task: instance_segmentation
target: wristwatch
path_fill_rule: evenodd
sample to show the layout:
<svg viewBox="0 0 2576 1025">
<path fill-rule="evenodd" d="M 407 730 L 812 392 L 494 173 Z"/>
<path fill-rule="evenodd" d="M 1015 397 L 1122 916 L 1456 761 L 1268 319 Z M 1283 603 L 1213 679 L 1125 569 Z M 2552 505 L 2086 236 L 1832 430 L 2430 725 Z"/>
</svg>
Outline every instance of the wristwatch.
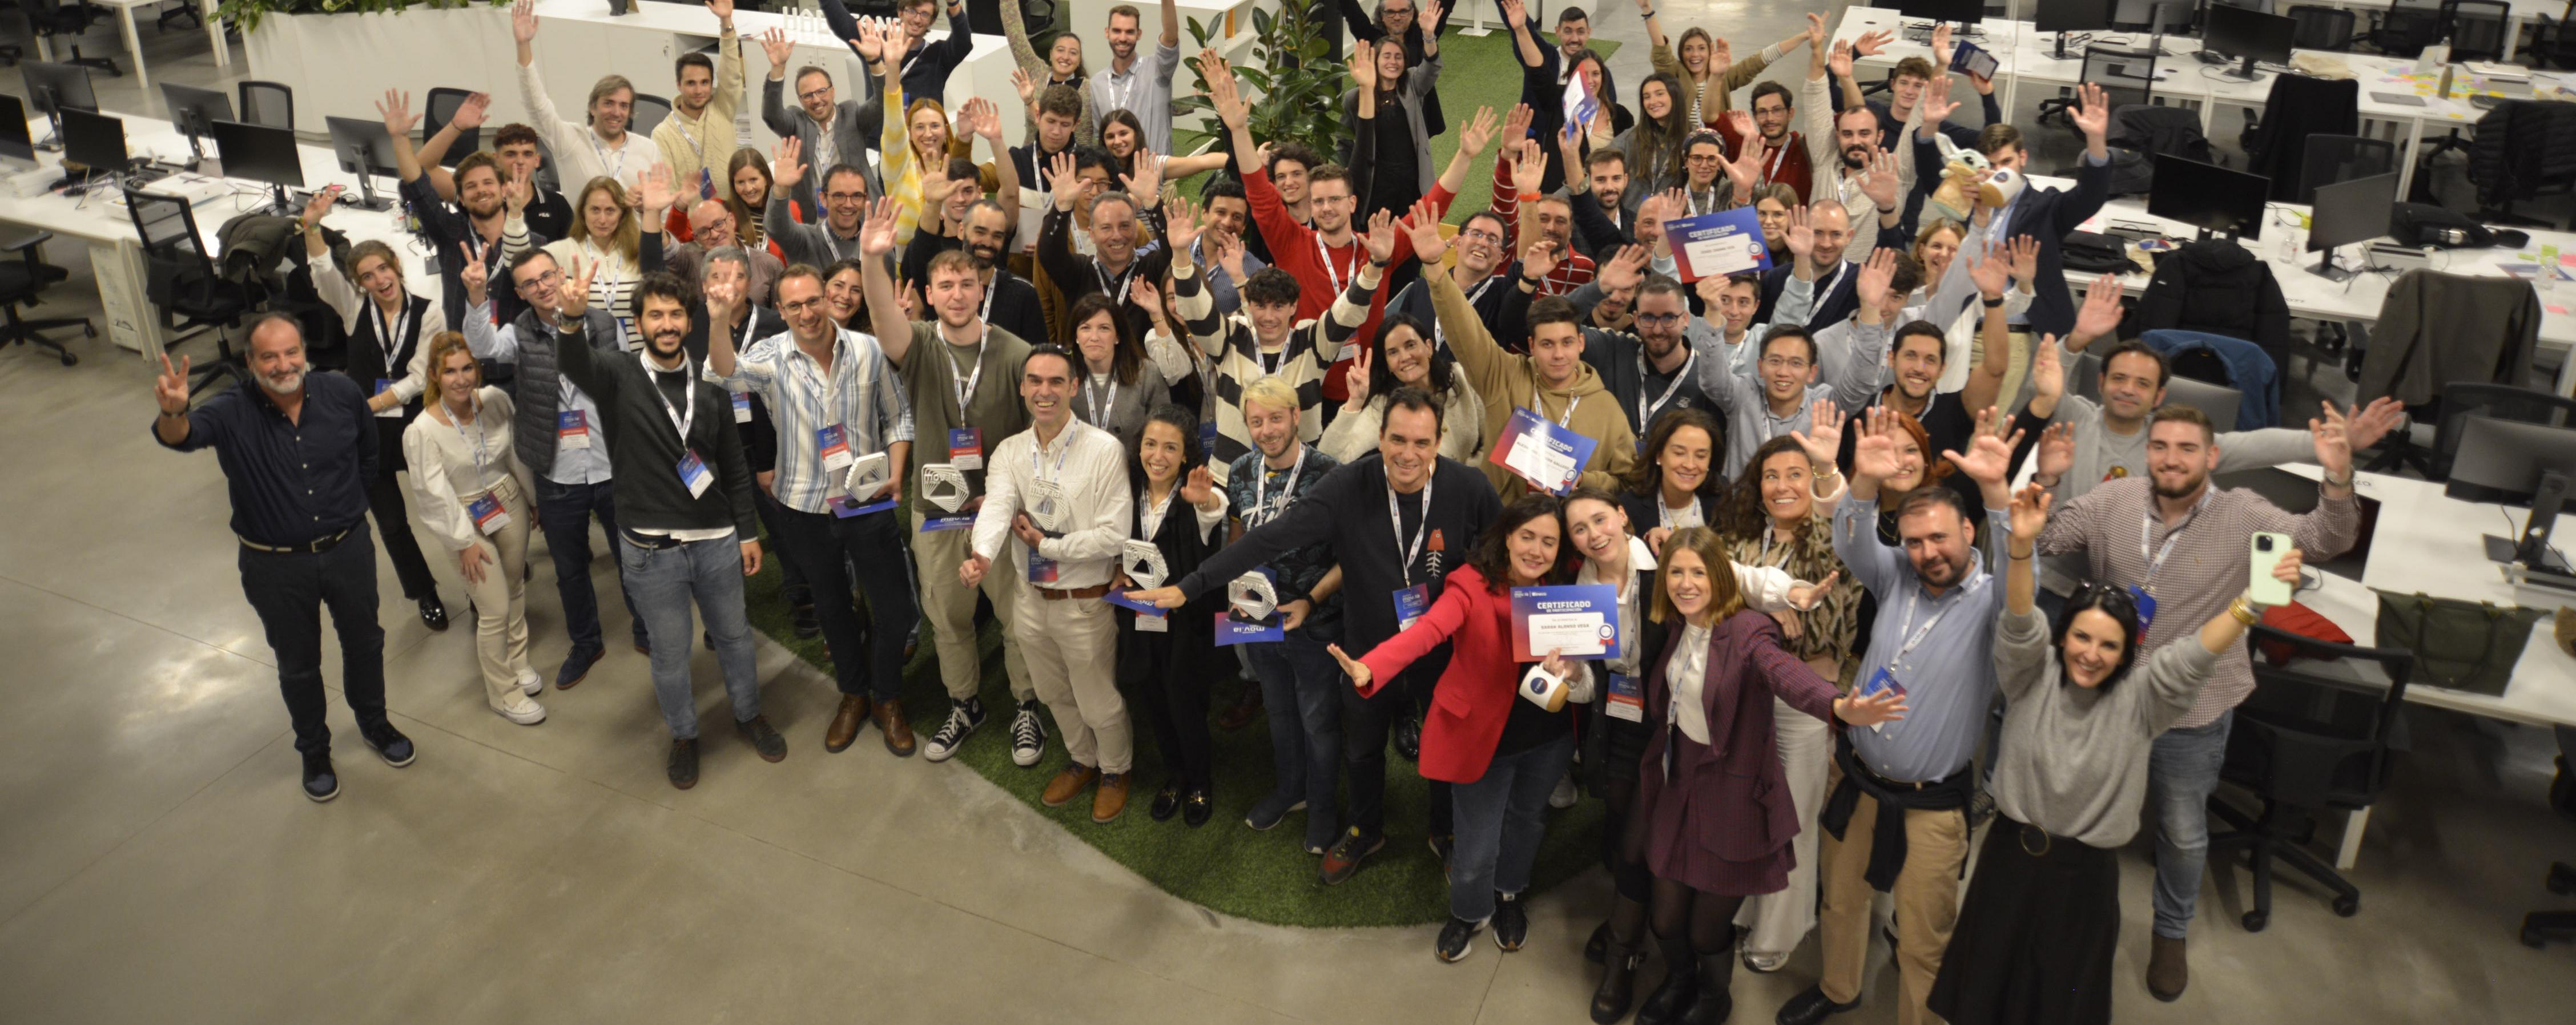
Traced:
<svg viewBox="0 0 2576 1025">
<path fill-rule="evenodd" d="M 1984 308 L 1991 309 L 2000 307 L 2004 305 L 2007 300 L 2003 297 L 1998 296 L 1991 298 L 1980 298 Z"/>
</svg>

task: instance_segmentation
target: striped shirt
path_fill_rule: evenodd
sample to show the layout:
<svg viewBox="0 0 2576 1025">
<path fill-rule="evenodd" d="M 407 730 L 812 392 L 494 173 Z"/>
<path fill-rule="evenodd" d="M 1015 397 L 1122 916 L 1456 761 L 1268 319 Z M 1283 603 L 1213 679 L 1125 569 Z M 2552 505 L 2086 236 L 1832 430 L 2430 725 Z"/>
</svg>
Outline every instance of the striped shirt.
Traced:
<svg viewBox="0 0 2576 1025">
<path fill-rule="evenodd" d="M 1212 449 L 1211 474 L 1223 485 L 1231 463 L 1253 449 L 1241 405 L 1244 385 L 1263 376 L 1281 376 L 1294 387 L 1299 399 L 1298 438 L 1312 445 L 1323 435 L 1323 386 L 1328 370 L 1340 358 L 1345 344 L 1367 319 L 1375 288 L 1374 275 L 1363 265 L 1323 317 L 1297 323 L 1277 353 L 1262 353 L 1247 312 L 1221 318 L 1200 277 L 1186 260 L 1173 263 L 1173 284 L 1185 325 L 1195 341 L 1215 362 L 1215 421 L 1218 433 Z"/>
<path fill-rule="evenodd" d="M 729 390 L 756 390 L 762 395 L 774 420 L 778 440 L 773 495 L 785 507 L 817 515 L 829 511 L 827 498 L 843 493 L 841 473 L 825 471 L 816 432 L 836 424 L 844 427 L 844 439 L 853 458 L 883 451 L 892 443 L 913 441 L 914 423 L 909 399 L 891 364 L 871 335 L 844 329 L 837 333 L 828 381 L 822 368 L 796 344 L 792 333 L 781 333 L 752 343 L 737 357 L 735 374 L 720 381 Z"/>
<path fill-rule="evenodd" d="M 2317 509 L 2305 514 L 2288 514 L 2250 490 L 2211 488 L 2199 509 L 2171 526 L 2150 513 L 2154 507 L 2148 478 L 2132 477 L 2102 483 L 2086 493 L 2056 508 L 2036 544 L 2040 556 L 2082 552 L 2088 576 L 2095 583 L 2144 587 L 2157 602 L 2142 651 L 2149 655 L 2169 643 L 2191 642 L 2202 625 L 2219 614 L 2246 588 L 2251 572 L 2250 535 L 2256 532 L 2288 533 L 2311 565 L 2342 553 L 2356 543 L 2360 512 L 2355 498 L 2321 499 Z M 2222 655 L 2191 710 L 2173 724 L 2173 729 L 2206 726 L 2250 696 L 2255 684 L 2245 639 L 2239 638 L 2232 651 Z M 2157 552 L 2165 553 L 2152 569 L 2149 560 Z"/>
<path fill-rule="evenodd" d="M 1516 278 L 1523 274 L 1518 256 L 1523 247 L 1517 236 L 1519 201 L 1509 162 L 1497 159 L 1490 209 L 1504 221 L 1506 237 L 1505 252 L 1516 255 L 1509 265 L 1509 273 Z M 1596 275 L 1596 263 L 1589 257 L 1569 251 L 1542 281 L 1539 295 L 1566 296 L 1593 281 Z"/>
</svg>

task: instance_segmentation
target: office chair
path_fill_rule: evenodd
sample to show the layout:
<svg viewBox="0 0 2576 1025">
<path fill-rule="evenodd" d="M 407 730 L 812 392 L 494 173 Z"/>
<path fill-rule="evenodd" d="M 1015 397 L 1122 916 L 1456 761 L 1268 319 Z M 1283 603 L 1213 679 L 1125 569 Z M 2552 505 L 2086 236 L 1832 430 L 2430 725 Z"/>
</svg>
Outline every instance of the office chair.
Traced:
<svg viewBox="0 0 2576 1025">
<path fill-rule="evenodd" d="M 2302 6 L 2292 8 L 2286 13 L 2294 22 L 2293 49 L 2347 51 L 2356 38 L 2356 14 L 2351 10 L 2335 8 Z"/>
<path fill-rule="evenodd" d="M 2543 13 L 2534 15 L 2537 22 L 2534 41 L 2520 52 L 2535 67 L 2546 64 L 2564 68 L 2576 68 L 2576 0 L 2569 0 L 2566 8 L 2556 17 Z"/>
<path fill-rule="evenodd" d="M 2511 7 L 2503 0 L 2444 0 L 2441 12 L 2443 31 L 2451 43 L 2451 60 L 2455 62 L 2501 60 L 2508 41 Z"/>
<path fill-rule="evenodd" d="M 236 109 L 243 122 L 268 127 L 295 130 L 293 93 L 290 86 L 277 82 L 256 80 L 243 80 L 238 85 Z"/>
<path fill-rule="evenodd" d="M 203 248 L 190 205 L 184 198 L 141 191 L 129 185 L 122 190 L 146 257 L 146 298 L 158 309 L 164 326 L 177 333 L 208 326 L 217 328 L 218 359 L 192 369 L 191 395 L 204 389 L 217 375 L 246 380 L 250 374 L 242 358 L 229 347 L 228 330 L 253 306 L 247 288 L 220 276 L 212 258 Z"/>
<path fill-rule="evenodd" d="M 46 286 L 69 279 L 69 270 L 42 262 L 40 246 L 54 237 L 51 232 L 12 226 L 0 226 L 0 250 L 19 252 L 24 258 L 22 263 L 0 262 L 0 312 L 5 312 L 6 330 L 0 337 L 0 346 L 27 344 L 55 351 L 63 367 L 77 364 L 77 356 L 62 342 L 36 332 L 80 326 L 86 337 L 95 338 L 97 333 L 90 321 L 84 318 L 22 319 L 18 307 L 40 303 L 38 295 Z"/>
<path fill-rule="evenodd" d="M 2514 204 L 2543 196 L 2576 193 L 2576 103 L 2519 99 L 2500 102 L 2479 117 L 2473 136 L 2457 144 L 2468 151 L 2467 177 L 2477 190 L 2479 209 L 2473 216 L 2485 222 L 2552 228 L 2551 222 L 2516 215 Z"/>
<path fill-rule="evenodd" d="M 426 93 L 421 123 L 422 139 L 424 143 L 447 125 L 473 91 L 449 87 L 436 87 Z M 470 130 L 460 130 L 459 138 L 442 156 L 440 165 L 453 169 L 466 157 L 480 149 L 482 128 L 478 127 Z"/>
<path fill-rule="evenodd" d="M 2576 910 L 2536 911 L 2526 915 L 2520 930 L 2520 939 L 2526 945 L 2536 949 L 2544 946 L 2548 939 L 2576 940 Z M 2576 770 L 2571 770 L 2568 756 L 2561 754 L 2550 792 L 2551 807 L 2563 817 L 2576 822 Z M 2553 862 L 2543 883 L 2552 893 L 2564 896 L 2576 892 L 2576 867 L 2564 862 Z"/>
<path fill-rule="evenodd" d="M 632 111 L 628 127 L 629 131 L 649 138 L 655 127 L 671 114 L 672 103 L 664 97 L 638 92 L 634 94 Z"/>
<path fill-rule="evenodd" d="M 2258 684 L 2253 697 L 2237 709 L 2221 771 L 2223 781 L 2252 790 L 2262 808 L 2250 816 L 2213 795 L 2208 811 L 2238 828 L 2209 838 L 2210 854 L 2243 847 L 2253 874 L 2252 907 L 2240 919 L 2248 932 L 2261 932 L 2269 923 L 2273 862 L 2278 859 L 2336 893 L 2331 905 L 2338 916 L 2350 917 L 2359 911 L 2360 892 L 2325 861 L 2300 846 L 2310 814 L 2330 808 L 2351 811 L 2369 808 L 2387 784 L 2393 762 L 2390 739 L 2401 720 L 2404 694 L 2414 661 L 2411 651 L 2329 643 L 2257 624 L 2249 639 L 2262 646 L 2287 645 L 2297 654 L 2284 666 L 2259 657 L 2253 664 Z M 2301 671 L 2299 659 L 2338 659 L 2366 673 L 2373 663 L 2389 682 L 2385 692 L 2376 695 L 2353 689 L 2349 681 Z"/>
<path fill-rule="evenodd" d="M 2424 48 L 2440 41 L 2444 27 L 2444 18 L 2440 0 L 2392 0 L 2377 25 L 2357 39 L 2383 54 L 2408 57 L 2418 56 Z"/>
<path fill-rule="evenodd" d="M 56 62 L 98 70 L 113 76 L 121 76 L 122 72 L 112 57 L 89 57 L 82 54 L 79 40 L 92 23 L 106 17 L 104 10 L 82 3 L 59 6 L 55 0 L 18 0 L 18 6 L 30 24 L 31 32 L 39 38 L 48 37 L 67 38 L 71 57 L 57 57 Z"/>
<path fill-rule="evenodd" d="M 178 0 L 178 2 L 162 10 L 157 17 L 157 25 L 163 31 L 169 31 L 173 22 L 185 21 L 188 28 L 203 28 L 202 16 L 194 3 L 189 0 Z"/>
<path fill-rule="evenodd" d="M 540 162 L 533 176 L 533 184 L 543 192 L 562 192 L 564 185 L 558 172 L 559 165 L 550 148 L 541 137 L 537 143 L 540 154 Z"/>
</svg>

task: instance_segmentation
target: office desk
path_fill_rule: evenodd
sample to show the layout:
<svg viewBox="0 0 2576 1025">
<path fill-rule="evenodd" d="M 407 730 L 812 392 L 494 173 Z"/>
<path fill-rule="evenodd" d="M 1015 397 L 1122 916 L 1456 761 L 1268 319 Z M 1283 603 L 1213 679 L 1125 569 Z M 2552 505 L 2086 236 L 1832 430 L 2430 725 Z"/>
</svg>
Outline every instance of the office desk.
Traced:
<svg viewBox="0 0 2576 1025">
<path fill-rule="evenodd" d="M 30 198 L 0 197 L 0 221 L 31 226 L 86 243 L 106 322 L 107 336 L 116 344 L 154 359 L 171 336 L 161 325 L 159 311 L 144 298 L 144 256 L 127 209 L 109 201 L 112 192 L 100 191 L 79 199 L 56 193 Z M 405 255 L 406 278 L 414 290 L 435 294 L 438 279 L 423 267 L 424 254 L 393 213 L 341 206 L 326 217 L 326 223 L 350 236 L 351 241 L 381 240 Z M 168 122 L 130 114 L 118 114 L 124 121 L 129 154 L 183 162 L 190 152 L 186 141 Z M 204 248 L 212 255 L 221 252 L 213 237 L 222 224 L 239 213 L 265 206 L 270 195 L 265 186 L 195 205 L 194 212 Z M 355 185 L 356 178 L 339 171 L 336 158 L 326 146 L 299 146 L 307 188 L 332 184 Z M 39 153 L 39 162 L 59 175 L 60 154 Z M 43 121 L 37 121 L 30 131 L 44 133 Z"/>
<path fill-rule="evenodd" d="M 148 95 L 151 91 L 151 85 L 139 39 L 134 13 L 135 8 L 156 6 L 168 0 L 88 0 L 96 5 L 116 8 L 120 31 L 132 63 L 138 86 Z M 197 0 L 198 9 L 204 29 L 209 37 L 217 67 L 229 67 L 230 59 L 222 22 L 216 13 L 217 0 Z M 35 36 L 35 46 L 39 60 L 52 61 L 47 36 Z"/>
</svg>

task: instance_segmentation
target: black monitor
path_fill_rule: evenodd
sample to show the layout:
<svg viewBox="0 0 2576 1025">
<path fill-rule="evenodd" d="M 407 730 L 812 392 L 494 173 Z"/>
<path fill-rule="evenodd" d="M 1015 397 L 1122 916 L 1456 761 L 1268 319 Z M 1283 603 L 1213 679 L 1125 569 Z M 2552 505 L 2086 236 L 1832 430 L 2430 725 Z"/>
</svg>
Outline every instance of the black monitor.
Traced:
<svg viewBox="0 0 2576 1025">
<path fill-rule="evenodd" d="M 2311 228 L 2305 248 L 2322 253 L 2320 263 L 2309 271 L 2336 281 L 2348 280 L 2352 273 L 2334 266 L 2334 248 L 2386 236 L 2391 225 L 2399 175 L 2393 172 L 2319 186 L 2314 197 Z"/>
<path fill-rule="evenodd" d="M 31 169 L 36 166 L 34 141 L 28 126 L 25 108 L 22 101 L 14 95 L 0 93 L 0 166 L 16 169 Z"/>
<path fill-rule="evenodd" d="M 74 109 L 97 112 L 98 106 L 87 68 L 72 65 L 34 61 L 27 61 L 21 64 L 23 84 L 35 110 L 50 117 L 60 109 Z"/>
<path fill-rule="evenodd" d="M 2207 8 L 2203 36 L 2203 50 L 2242 60 L 2239 68 L 2223 74 L 2242 82 L 2256 79 L 2257 62 L 2285 65 L 2291 57 L 2297 24 L 2292 18 L 2213 3 Z"/>
<path fill-rule="evenodd" d="M 267 183 L 275 187 L 276 204 L 280 210 L 293 211 L 286 190 L 304 186 L 301 158 L 292 130 L 231 121 L 216 121 L 211 126 L 224 177 Z"/>
<path fill-rule="evenodd" d="M 82 166 L 96 172 L 122 172 L 129 164 L 121 118 L 66 107 L 59 114 L 65 162 Z"/>
<path fill-rule="evenodd" d="M 2249 239 L 2259 238 L 2269 186 L 2269 178 L 2160 153 L 2156 157 L 2147 209 L 2151 215 L 2182 222 L 2200 229 L 2205 236 L 2214 233 Z"/>
<path fill-rule="evenodd" d="M 224 92 L 165 82 L 161 87 L 168 116 L 174 127 L 189 139 L 192 156 L 190 166 L 192 171 L 203 156 L 201 139 L 211 136 L 213 122 L 235 120 L 231 98 Z"/>
<path fill-rule="evenodd" d="M 2035 31 L 2058 33 L 2054 54 L 2055 59 L 2072 59 L 2078 55 L 2067 50 L 2068 35 L 2107 28 L 2112 8 L 2112 0 L 2038 0 L 2031 13 Z"/>
<path fill-rule="evenodd" d="M 1902 17 L 1939 22 L 1949 22 L 1972 26 L 1984 17 L 1985 0 L 1899 0 L 1896 6 Z"/>
<path fill-rule="evenodd" d="M 2523 506 L 2532 510 L 2517 538 L 2483 536 L 2489 557 L 2496 562 L 2519 563 L 2544 582 L 2553 574 L 2560 586 L 2567 586 L 2570 570 L 2567 562 L 2552 551 L 2549 540 L 2558 515 L 2570 496 L 2570 479 L 2576 479 L 2576 429 L 2467 415 L 2444 494 L 2459 500 Z"/>
<path fill-rule="evenodd" d="M 400 177 L 391 135 L 381 121 L 332 116 L 325 119 L 340 169 L 358 176 L 361 196 L 360 205 L 369 211 L 390 209 L 392 198 L 377 196 L 372 181 L 379 176 L 390 178 Z"/>
</svg>

